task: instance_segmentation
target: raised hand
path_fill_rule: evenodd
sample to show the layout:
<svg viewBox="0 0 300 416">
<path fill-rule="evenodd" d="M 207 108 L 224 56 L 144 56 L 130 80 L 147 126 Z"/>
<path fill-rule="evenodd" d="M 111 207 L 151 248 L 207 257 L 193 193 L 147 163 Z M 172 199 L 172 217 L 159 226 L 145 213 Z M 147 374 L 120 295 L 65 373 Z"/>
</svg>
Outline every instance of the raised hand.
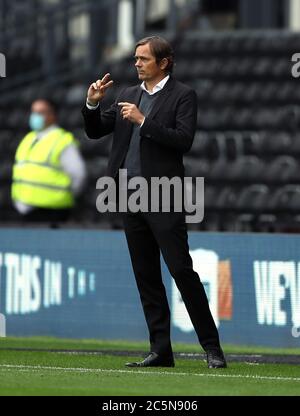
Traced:
<svg viewBox="0 0 300 416">
<path fill-rule="evenodd" d="M 108 73 L 104 75 L 104 76 L 101 80 L 99 79 L 95 82 L 91 84 L 88 90 L 87 99 L 88 103 L 92 105 L 97 105 L 99 101 L 103 99 L 104 96 L 107 89 L 113 85 L 113 80 L 109 80 L 110 76 L 110 74 Z"/>
</svg>

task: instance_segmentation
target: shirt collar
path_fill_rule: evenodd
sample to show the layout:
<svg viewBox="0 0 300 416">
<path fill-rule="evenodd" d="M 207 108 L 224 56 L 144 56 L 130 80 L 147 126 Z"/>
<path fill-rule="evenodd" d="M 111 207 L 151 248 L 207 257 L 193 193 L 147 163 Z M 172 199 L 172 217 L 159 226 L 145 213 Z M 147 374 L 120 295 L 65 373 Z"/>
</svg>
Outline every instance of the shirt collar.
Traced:
<svg viewBox="0 0 300 416">
<path fill-rule="evenodd" d="M 162 79 L 159 83 L 155 85 L 152 91 L 153 92 L 149 92 L 146 88 L 145 83 L 144 81 L 141 85 L 141 88 L 149 94 L 149 95 L 153 95 L 158 92 L 162 90 L 169 79 L 170 77 L 170 75 L 167 75 L 166 77 Z"/>
</svg>

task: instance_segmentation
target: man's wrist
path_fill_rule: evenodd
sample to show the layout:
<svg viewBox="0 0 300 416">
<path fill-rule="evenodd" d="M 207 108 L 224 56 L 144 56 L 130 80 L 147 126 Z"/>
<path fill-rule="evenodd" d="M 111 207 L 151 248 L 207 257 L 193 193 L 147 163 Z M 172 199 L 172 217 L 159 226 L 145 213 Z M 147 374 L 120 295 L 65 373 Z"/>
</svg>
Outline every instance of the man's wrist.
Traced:
<svg viewBox="0 0 300 416">
<path fill-rule="evenodd" d="M 86 103 L 86 105 L 88 109 L 97 109 L 99 105 L 99 101 L 98 103 L 94 103 L 90 102 L 87 98 Z"/>
<path fill-rule="evenodd" d="M 139 122 L 140 126 L 141 127 L 142 127 L 145 121 L 145 117 L 144 116 L 141 120 L 140 124 Z"/>
</svg>

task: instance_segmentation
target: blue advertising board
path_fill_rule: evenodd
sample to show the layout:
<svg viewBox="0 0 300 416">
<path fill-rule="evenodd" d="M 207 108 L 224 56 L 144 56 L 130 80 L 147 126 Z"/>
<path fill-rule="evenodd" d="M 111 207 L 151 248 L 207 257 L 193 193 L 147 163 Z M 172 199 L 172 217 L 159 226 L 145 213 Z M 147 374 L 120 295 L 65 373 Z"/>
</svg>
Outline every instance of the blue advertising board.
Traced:
<svg viewBox="0 0 300 416">
<path fill-rule="evenodd" d="M 2 229 L 0 236 L 0 312 L 6 316 L 7 336 L 53 335 L 61 337 L 111 339 L 148 340 L 148 334 L 131 265 L 125 237 L 123 231 L 50 230 L 38 229 Z M 285 347 L 300 347 L 300 235 L 286 235 L 238 234 L 189 232 L 189 244 L 194 266 L 202 281 L 209 299 L 210 306 L 223 343 Z M 163 277 L 167 292 L 172 316 L 172 340 L 182 342 L 197 342 L 196 336 L 179 293 L 165 265 L 162 260 Z"/>
</svg>

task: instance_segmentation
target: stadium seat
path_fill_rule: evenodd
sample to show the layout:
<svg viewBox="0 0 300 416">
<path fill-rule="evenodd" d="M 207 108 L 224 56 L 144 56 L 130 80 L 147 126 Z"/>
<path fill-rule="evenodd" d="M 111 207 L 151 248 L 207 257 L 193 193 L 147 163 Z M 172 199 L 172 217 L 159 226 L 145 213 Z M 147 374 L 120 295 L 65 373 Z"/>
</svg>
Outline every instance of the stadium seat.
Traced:
<svg viewBox="0 0 300 416">
<path fill-rule="evenodd" d="M 216 201 L 219 194 L 219 189 L 215 187 L 211 186 L 206 186 L 205 184 L 205 196 L 204 194 L 205 209 L 207 212 L 211 212 L 216 210 Z"/>
<path fill-rule="evenodd" d="M 208 178 L 209 183 L 213 183 L 216 184 L 228 181 L 230 165 L 228 161 L 224 158 L 214 161 L 207 175 L 207 180 Z"/>
<path fill-rule="evenodd" d="M 0 173 L 1 183 L 11 182 L 12 172 L 12 164 L 10 160 L 3 162 L 0 166 Z"/>
<path fill-rule="evenodd" d="M 210 166 L 209 161 L 203 158 L 199 158 L 185 157 L 184 161 L 185 171 L 185 175 L 191 177 L 207 177 L 209 172 Z"/>
<path fill-rule="evenodd" d="M 274 191 L 274 192 L 267 202 L 266 207 L 269 212 L 290 213 L 299 214 L 300 210 L 300 185 L 286 185 Z"/>
<path fill-rule="evenodd" d="M 67 91 L 67 93 L 64 99 L 67 104 L 75 106 L 81 106 L 84 104 L 86 97 L 87 93 L 87 89 L 86 85 L 78 84 L 70 87 Z"/>
<path fill-rule="evenodd" d="M 291 183 L 295 183 L 299 182 L 299 165 L 297 161 L 291 156 L 279 156 L 269 163 L 265 167 L 263 175 L 264 181 L 266 183 L 280 184 Z"/>
<path fill-rule="evenodd" d="M 258 214 L 264 212 L 270 194 L 270 190 L 266 185 L 262 184 L 257 184 L 249 186 L 243 189 L 239 195 L 236 204 L 236 209 L 241 212 L 245 211 L 245 212 Z"/>
<path fill-rule="evenodd" d="M 215 209 L 219 211 L 220 211 L 220 213 L 232 212 L 236 211 L 236 207 L 238 195 L 239 191 L 238 191 L 232 187 L 228 186 L 220 190 L 219 189 L 217 196 L 216 194 Z"/>
<path fill-rule="evenodd" d="M 197 157 L 199 158 L 208 156 L 207 155 L 207 148 L 210 139 L 208 134 L 206 132 L 202 132 L 198 130 L 195 135 L 192 147 L 188 153 L 188 156 Z"/>
<path fill-rule="evenodd" d="M 260 182 L 262 173 L 264 168 L 264 164 L 260 159 L 255 156 L 245 156 L 238 158 L 235 162 L 230 165 L 228 172 L 228 178 L 230 181 L 244 183 L 251 183 Z"/>
<path fill-rule="evenodd" d="M 299 157 L 300 155 L 300 134 L 297 132 L 296 132 L 291 135 L 291 144 L 289 150 L 290 150 L 290 154 L 294 155 L 295 157 Z"/>
<path fill-rule="evenodd" d="M 265 155 L 282 155 L 289 154 L 290 150 L 291 142 L 291 138 L 288 132 L 280 131 L 278 132 L 270 132 L 264 135 L 263 144 L 263 148 L 262 150 Z"/>
<path fill-rule="evenodd" d="M 264 133 L 262 132 L 253 132 L 249 131 L 251 132 L 242 132 L 241 134 L 241 138 L 243 150 L 242 151 L 244 155 L 252 155 L 259 156 L 257 157 L 263 156 L 263 137 Z"/>
</svg>

